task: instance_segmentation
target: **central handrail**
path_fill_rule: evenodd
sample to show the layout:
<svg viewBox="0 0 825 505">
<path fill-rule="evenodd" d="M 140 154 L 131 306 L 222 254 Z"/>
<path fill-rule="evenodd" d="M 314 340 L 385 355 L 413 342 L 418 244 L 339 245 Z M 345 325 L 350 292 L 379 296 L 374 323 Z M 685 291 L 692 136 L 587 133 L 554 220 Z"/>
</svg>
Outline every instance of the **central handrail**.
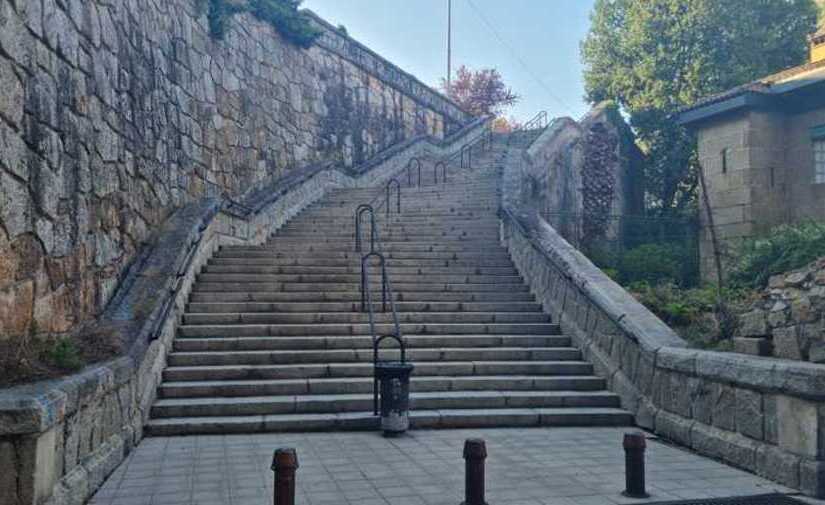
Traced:
<svg viewBox="0 0 825 505">
<path fill-rule="evenodd" d="M 395 303 L 395 298 L 390 277 L 387 272 L 386 261 L 375 216 L 376 208 L 371 204 L 383 195 L 379 193 L 370 204 L 361 204 L 356 208 L 355 250 L 362 253 L 360 262 L 361 272 L 360 281 L 361 311 L 368 313 L 368 320 L 373 346 L 373 399 L 374 415 L 378 415 L 378 377 L 376 372 L 379 361 L 378 347 L 383 340 L 389 338 L 398 342 L 401 354 L 400 359 L 401 363 L 405 363 L 406 357 L 406 344 L 403 336 Z M 392 316 L 392 332 L 380 336 L 376 329 L 372 291 L 370 279 L 370 261 L 376 257 L 379 261 L 381 281 L 382 312 L 386 313 L 388 308 Z M 370 248 L 368 253 L 363 254 L 363 246 L 361 236 L 361 226 L 364 214 L 369 214 L 370 234 Z M 396 179 L 392 179 L 388 182 L 385 202 L 387 206 L 387 214 L 389 218 L 390 186 L 395 180 L 398 191 L 398 209 L 400 213 L 400 184 Z"/>
<path fill-rule="evenodd" d="M 361 311 L 368 313 L 368 322 L 373 343 L 373 399 L 374 415 L 378 415 L 378 377 L 376 372 L 379 362 L 379 346 L 383 340 L 395 340 L 398 344 L 400 352 L 400 363 L 406 363 L 406 342 L 403 336 L 395 301 L 395 296 L 391 279 L 387 271 L 387 262 L 375 214 L 384 206 L 388 225 L 392 207 L 391 202 L 393 186 L 396 191 L 396 213 L 401 214 L 401 196 L 402 186 L 398 178 L 392 177 L 386 183 L 384 191 L 379 191 L 368 203 L 360 204 L 355 211 L 355 250 L 361 254 L 360 263 L 360 289 Z M 381 335 L 376 331 L 375 312 L 372 288 L 370 280 L 370 263 L 377 258 L 381 280 L 381 309 L 383 313 L 390 312 L 392 319 L 392 327 L 389 333 Z M 446 183 L 447 164 L 458 155 L 463 156 L 466 149 L 469 165 L 472 147 L 482 141 L 488 150 L 492 145 L 492 131 L 489 126 L 476 137 L 463 145 L 458 153 L 435 164 L 434 169 L 434 180 L 438 184 L 438 168 L 442 168 L 442 179 Z M 406 165 L 408 184 L 412 187 L 412 175 L 411 170 L 414 164 L 418 172 L 417 186 L 421 187 L 421 160 L 415 156 Z M 364 215 L 369 215 L 370 237 L 369 251 L 365 253 L 362 238 L 362 227 Z"/>
</svg>

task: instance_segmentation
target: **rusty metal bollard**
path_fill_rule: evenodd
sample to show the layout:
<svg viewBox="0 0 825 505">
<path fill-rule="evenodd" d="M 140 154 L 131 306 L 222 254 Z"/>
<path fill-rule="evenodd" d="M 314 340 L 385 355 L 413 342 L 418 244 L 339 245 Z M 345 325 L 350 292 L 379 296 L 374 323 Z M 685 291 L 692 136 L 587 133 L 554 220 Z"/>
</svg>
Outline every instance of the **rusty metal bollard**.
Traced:
<svg viewBox="0 0 825 505">
<path fill-rule="evenodd" d="M 467 439 L 464 446 L 463 455 L 465 462 L 465 500 L 461 505 L 486 505 L 485 498 L 485 460 L 487 456 L 486 445 L 484 439 Z"/>
<path fill-rule="evenodd" d="M 296 470 L 299 466 L 296 452 L 294 448 L 280 448 L 275 451 L 271 468 L 274 473 L 274 505 L 295 505 L 295 476 Z"/>
<path fill-rule="evenodd" d="M 645 457 L 646 441 L 643 433 L 638 432 L 634 433 L 624 433 L 623 446 L 625 452 L 626 474 L 626 489 L 622 494 L 629 497 L 636 498 L 643 498 L 648 497 L 645 487 Z"/>
</svg>

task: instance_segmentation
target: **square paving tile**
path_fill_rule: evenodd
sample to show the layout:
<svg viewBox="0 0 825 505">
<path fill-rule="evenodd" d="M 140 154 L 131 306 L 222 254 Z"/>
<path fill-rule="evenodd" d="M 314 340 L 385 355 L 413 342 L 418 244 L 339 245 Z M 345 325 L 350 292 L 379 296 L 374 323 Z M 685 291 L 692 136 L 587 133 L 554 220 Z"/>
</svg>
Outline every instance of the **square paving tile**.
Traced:
<svg viewBox="0 0 825 505">
<path fill-rule="evenodd" d="M 651 497 L 647 500 L 631 500 L 620 495 L 624 482 L 624 459 L 621 443 L 626 428 L 528 428 L 520 429 L 430 430 L 413 431 L 401 438 L 383 438 L 377 433 L 304 433 L 148 438 L 136 448 L 93 498 L 89 505 L 213 505 L 270 504 L 272 497 L 272 473 L 270 468 L 272 453 L 277 447 L 294 447 L 298 452 L 297 503 L 304 505 L 343 504 L 376 505 L 457 505 L 463 498 L 464 463 L 462 457 L 463 441 L 468 438 L 484 438 L 488 444 L 487 477 L 488 501 L 500 505 L 618 505 L 655 501 L 796 491 L 651 438 L 647 452 L 648 486 Z"/>
</svg>

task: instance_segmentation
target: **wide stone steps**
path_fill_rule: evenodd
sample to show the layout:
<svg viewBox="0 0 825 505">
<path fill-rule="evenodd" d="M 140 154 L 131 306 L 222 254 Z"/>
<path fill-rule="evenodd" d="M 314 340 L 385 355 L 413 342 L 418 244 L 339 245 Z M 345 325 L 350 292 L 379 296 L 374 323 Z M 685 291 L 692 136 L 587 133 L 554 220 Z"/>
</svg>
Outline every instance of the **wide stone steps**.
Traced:
<svg viewBox="0 0 825 505">
<path fill-rule="evenodd" d="M 276 257 L 233 257 L 229 256 L 215 257 L 209 259 L 208 266 L 236 266 L 301 267 L 337 267 L 352 268 L 356 272 L 360 271 L 360 260 L 355 254 L 348 257 L 319 257 L 315 256 L 298 258 Z M 478 259 L 474 261 L 469 258 L 465 259 L 444 259 L 436 258 L 402 259 L 387 253 L 386 258 L 393 260 L 386 265 L 389 271 L 396 269 L 409 268 L 417 270 L 436 268 L 468 268 L 474 270 L 492 268 L 505 268 L 511 271 L 515 271 L 508 257 L 503 255 L 498 259 L 493 258 L 487 259 Z"/>
<path fill-rule="evenodd" d="M 369 268 L 369 283 L 374 310 L 372 327 L 369 315 L 361 311 L 361 252 L 355 251 L 355 208 L 378 197 L 375 215 L 408 359 L 415 364 L 411 385 L 412 428 L 511 426 L 612 426 L 632 423 L 631 415 L 619 408 L 619 397 L 605 390 L 605 380 L 594 375 L 594 368 L 538 304 L 499 241 L 498 169 L 503 151 L 474 154 L 474 172 L 450 170 L 450 184 L 407 187 L 402 171 L 402 214 L 396 213 L 394 194 L 389 215 L 383 205 L 384 188 L 337 189 L 289 221 L 264 244 L 256 246 L 226 246 L 219 249 L 199 273 L 173 344 L 146 430 L 149 435 L 165 435 L 283 431 L 377 429 L 379 420 L 373 415 L 373 329 L 378 336 L 394 332 L 393 314 L 381 311 L 381 275 L 374 261 Z M 390 343 L 380 351 L 382 359 L 397 359 L 401 353 Z M 370 247 L 366 221 L 361 242 L 365 251 Z M 431 167 L 431 161 L 424 163 L 423 178 Z"/>
<path fill-rule="evenodd" d="M 296 253 L 317 251 L 322 252 L 349 252 L 354 250 L 354 240 L 321 239 L 311 241 L 296 239 L 281 239 L 264 246 L 232 247 L 236 252 L 249 253 L 263 252 L 267 253 L 288 251 L 294 254 Z M 443 241 L 423 241 L 385 240 L 381 238 L 381 250 L 391 252 L 448 252 L 459 253 L 466 252 L 477 253 L 484 250 L 484 246 L 490 242 L 477 238 L 469 238 L 465 240 Z M 368 249 L 369 240 L 366 232 L 363 237 L 363 249 Z"/>
<path fill-rule="evenodd" d="M 226 338 L 221 337 L 203 338 L 178 338 L 173 345 L 174 350 L 184 352 L 213 351 L 262 350 L 357 349 L 372 349 L 372 336 L 339 336 L 289 337 L 248 337 Z M 406 337 L 407 348 L 447 348 L 456 347 L 460 348 L 537 347 L 570 347 L 570 338 L 562 335 L 411 335 Z"/>
<path fill-rule="evenodd" d="M 312 312 L 306 313 L 286 312 L 253 312 L 249 313 L 188 313 L 183 316 L 184 325 L 270 324 L 297 324 L 308 325 L 331 324 L 364 324 L 369 322 L 369 314 L 361 312 Z M 408 312 L 397 314 L 399 323 L 424 324 L 451 323 L 456 324 L 506 323 L 540 323 L 549 322 L 549 316 L 540 312 L 431 312 Z M 393 315 L 388 312 L 373 314 L 373 322 L 378 323 L 393 323 Z"/>
<path fill-rule="evenodd" d="M 373 349 L 369 348 L 355 349 L 293 350 L 214 351 L 194 352 L 173 352 L 168 355 L 167 361 L 170 366 L 254 365 L 293 364 L 307 364 L 332 362 L 347 363 L 358 362 L 371 363 L 373 359 Z M 500 360 L 547 361 L 552 360 L 581 360 L 581 353 L 578 349 L 566 347 L 555 348 L 549 347 L 536 348 L 524 347 L 511 348 L 497 347 L 495 348 L 415 348 L 406 350 L 408 359 L 415 361 L 431 361 L 444 360 L 448 361 L 477 360 L 483 361 L 495 359 Z M 382 350 L 382 357 L 389 359 L 397 359 L 398 351 Z"/>
<path fill-rule="evenodd" d="M 322 292 L 359 291 L 358 282 L 345 283 L 295 282 L 280 283 L 252 282 L 247 283 L 231 282 L 201 282 L 196 284 L 194 290 L 198 292 L 208 291 L 245 292 L 249 293 L 258 292 Z M 446 284 L 422 281 L 411 283 L 400 283 L 392 282 L 394 290 L 405 296 L 410 292 L 416 291 L 437 292 L 441 291 L 455 292 L 528 292 L 529 288 L 525 285 L 516 283 L 500 284 L 494 282 L 480 283 L 458 283 Z M 373 293 L 380 297 L 380 276 L 370 276 L 370 286 Z"/>
<path fill-rule="evenodd" d="M 262 249 L 241 251 L 230 249 L 222 249 L 216 253 L 216 258 L 223 259 L 248 259 L 252 262 L 257 259 L 265 259 L 269 261 L 286 258 L 290 261 L 308 261 L 347 260 L 360 262 L 360 253 L 347 249 L 317 248 L 313 250 L 295 251 L 288 252 Z M 480 264 L 494 264 L 498 265 L 510 261 L 508 255 L 502 251 L 438 251 L 434 250 L 406 251 L 394 251 L 383 249 L 384 259 L 393 260 L 419 260 L 433 262 L 447 262 L 451 261 Z M 297 260 L 295 256 L 301 256 L 303 260 Z M 368 248 L 368 242 L 365 242 L 365 248 Z"/>
<path fill-rule="evenodd" d="M 356 312 L 360 310 L 360 302 L 325 302 L 305 303 L 301 302 L 283 303 L 243 302 L 236 303 L 228 302 L 221 303 L 193 302 L 188 305 L 188 313 L 202 314 L 207 313 L 289 313 L 316 312 L 320 313 L 343 312 Z M 501 302 L 495 303 L 467 302 L 396 302 L 395 307 L 399 314 L 411 312 L 415 313 L 428 312 L 443 313 L 468 312 L 473 313 L 499 311 L 511 313 L 516 312 L 537 312 L 542 309 L 538 304 L 529 302 Z"/>
<path fill-rule="evenodd" d="M 369 411 L 355 412 L 311 414 L 275 414 L 250 416 L 190 417 L 151 419 L 145 427 L 148 434 L 156 436 L 170 436 L 184 434 L 218 434 L 264 432 L 291 432 L 347 430 L 378 430 L 380 420 Z M 583 408 L 545 408 L 413 410 L 410 414 L 410 424 L 413 429 L 549 426 L 622 426 L 632 423 L 632 417 L 627 411 L 616 408 Z"/>
<path fill-rule="evenodd" d="M 249 283 L 253 282 L 260 283 L 360 283 L 360 274 L 353 273 L 329 274 L 301 274 L 281 273 L 275 274 L 253 273 L 205 273 L 197 276 L 198 282 L 211 283 Z M 483 274 L 465 274 L 431 273 L 424 271 L 423 273 L 401 274 L 395 274 L 391 277 L 393 284 L 415 283 L 417 282 L 430 283 L 437 281 L 450 284 L 484 284 L 488 283 L 499 284 L 519 284 L 523 281 L 519 275 Z"/>
<path fill-rule="evenodd" d="M 293 265 L 271 266 L 239 263 L 226 265 L 222 264 L 208 264 L 204 269 L 205 274 L 258 274 L 271 275 L 275 274 L 298 275 L 353 275 L 360 276 L 361 266 L 354 260 L 351 264 L 344 266 L 315 266 Z M 392 264 L 385 268 L 394 280 L 396 276 L 413 275 L 449 275 L 458 276 L 477 275 L 518 276 L 517 270 L 511 266 L 482 266 L 468 265 L 442 266 L 400 266 Z M 370 271 L 379 272 L 378 265 L 370 264 Z"/>
<path fill-rule="evenodd" d="M 234 416 L 367 411 L 373 408 L 373 396 L 369 394 L 312 394 L 295 396 L 287 395 L 229 398 L 221 398 L 161 399 L 153 405 L 151 415 L 155 418 L 164 418 L 188 416 Z M 488 409 L 563 407 L 619 407 L 618 396 L 605 391 L 505 391 L 479 391 L 413 392 L 410 397 L 410 408 L 415 409 Z"/>
<path fill-rule="evenodd" d="M 373 381 L 372 377 L 359 377 L 341 378 L 330 378 L 289 379 L 273 380 L 229 380 L 164 382 L 159 389 L 160 398 L 171 398 L 236 397 L 282 395 L 306 395 L 313 394 L 328 395 L 339 394 L 372 393 Z M 546 391 L 599 391 L 605 389 L 605 381 L 599 377 L 584 375 L 580 376 L 572 375 L 565 376 L 495 375 L 488 376 L 478 375 L 476 376 L 434 376 L 424 377 L 416 376 L 411 379 L 410 388 L 412 392 L 468 391 L 532 391 L 542 393 Z"/>
<path fill-rule="evenodd" d="M 193 292 L 190 298 L 192 302 L 257 302 L 269 303 L 292 302 L 339 302 L 356 301 L 360 303 L 361 296 L 356 290 L 350 291 L 326 292 Z M 514 302 L 525 301 L 534 302 L 534 297 L 526 290 L 522 292 L 492 292 L 426 291 L 399 293 L 394 293 L 394 300 L 398 302 L 493 302 L 510 301 Z"/>
<path fill-rule="evenodd" d="M 340 324 L 328 323 L 308 325 L 302 324 L 253 324 L 202 325 L 180 325 L 179 330 L 180 337 L 239 336 L 282 336 L 339 335 L 372 335 L 372 330 L 369 324 Z M 423 334 L 528 334 L 555 335 L 560 333 L 559 325 L 548 323 L 400 323 L 402 333 L 406 335 Z M 375 323 L 375 332 L 382 335 L 394 332 L 394 325 L 383 323 Z"/>
<path fill-rule="evenodd" d="M 373 363 L 342 363 L 335 362 L 319 364 L 262 365 L 224 365 L 168 367 L 164 372 L 164 380 L 177 381 L 275 379 L 340 378 L 349 377 L 371 377 L 373 373 Z M 495 375 L 592 375 L 593 367 L 589 362 L 564 360 L 560 361 L 497 361 L 435 361 L 427 362 L 417 360 L 413 374 L 418 376 Z"/>
</svg>

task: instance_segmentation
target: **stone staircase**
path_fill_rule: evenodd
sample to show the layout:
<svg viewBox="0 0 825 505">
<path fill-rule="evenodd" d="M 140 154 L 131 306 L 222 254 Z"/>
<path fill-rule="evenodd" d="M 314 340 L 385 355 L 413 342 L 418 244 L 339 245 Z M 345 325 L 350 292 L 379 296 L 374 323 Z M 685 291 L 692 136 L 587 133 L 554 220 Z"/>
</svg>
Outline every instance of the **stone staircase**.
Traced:
<svg viewBox="0 0 825 505">
<path fill-rule="evenodd" d="M 152 435 L 378 428 L 378 419 L 372 415 L 372 341 L 366 313 L 360 312 L 359 253 L 354 252 L 354 208 L 378 195 L 376 188 L 335 191 L 288 223 L 262 247 L 223 247 L 200 274 L 174 345 L 146 430 Z M 498 166 L 505 150 L 498 142 L 493 150 L 475 159 L 476 171 L 451 173 L 449 183 L 402 190 L 402 215 L 377 216 L 409 359 L 414 363 L 411 422 L 413 427 L 452 427 L 566 425 L 624 425 L 633 421 L 591 366 L 537 304 L 498 240 Z M 391 332 L 391 314 L 377 312 L 378 333 Z M 372 270 L 373 293 L 380 293 L 378 270 Z"/>
</svg>

